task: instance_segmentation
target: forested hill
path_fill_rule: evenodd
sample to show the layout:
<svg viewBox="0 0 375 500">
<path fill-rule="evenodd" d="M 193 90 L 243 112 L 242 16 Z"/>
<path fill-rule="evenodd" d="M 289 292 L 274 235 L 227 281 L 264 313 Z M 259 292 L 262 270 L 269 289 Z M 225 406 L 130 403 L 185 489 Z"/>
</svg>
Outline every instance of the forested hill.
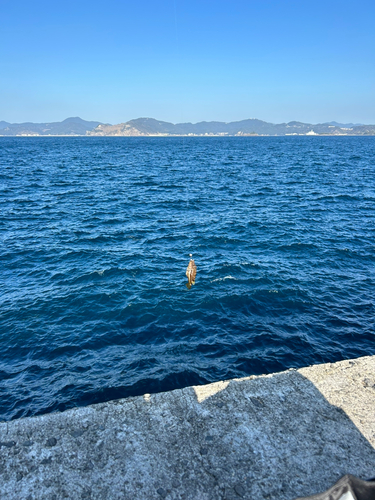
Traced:
<svg viewBox="0 0 375 500">
<path fill-rule="evenodd" d="M 84 135 L 98 126 L 102 122 L 96 121 L 85 121 L 78 117 L 71 117 L 73 118 L 68 118 L 61 122 L 41 123 L 31 123 L 33 122 L 14 124 L 8 123 L 4 121 L 0 121 L 0 135 L 12 136 L 59 135 Z"/>
</svg>

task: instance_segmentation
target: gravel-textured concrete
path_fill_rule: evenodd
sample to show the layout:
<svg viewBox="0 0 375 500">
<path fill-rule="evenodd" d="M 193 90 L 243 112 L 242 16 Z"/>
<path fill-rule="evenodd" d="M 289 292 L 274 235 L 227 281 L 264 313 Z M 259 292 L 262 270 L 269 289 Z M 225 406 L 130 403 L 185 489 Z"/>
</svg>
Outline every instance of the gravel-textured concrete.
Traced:
<svg viewBox="0 0 375 500">
<path fill-rule="evenodd" d="M 23 419 L 0 424 L 0 499 L 60 499 L 215 499 L 287 500 L 325 490 L 347 472 L 364 479 L 375 476 L 375 356 L 356 360 L 316 366 L 260 377 L 253 377 L 116 401 L 33 418 Z"/>
</svg>

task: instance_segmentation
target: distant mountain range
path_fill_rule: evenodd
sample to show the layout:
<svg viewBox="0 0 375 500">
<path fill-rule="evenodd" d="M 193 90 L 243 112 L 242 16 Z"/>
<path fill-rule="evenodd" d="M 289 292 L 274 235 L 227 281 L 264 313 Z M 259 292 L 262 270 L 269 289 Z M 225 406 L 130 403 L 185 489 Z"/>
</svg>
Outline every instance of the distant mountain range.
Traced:
<svg viewBox="0 0 375 500">
<path fill-rule="evenodd" d="M 251 119 L 240 121 L 227 123 L 221 122 L 200 122 L 195 124 L 189 123 L 174 124 L 157 120 L 150 118 L 140 118 L 116 125 L 107 125 L 101 124 L 86 134 L 93 136 L 161 136 L 165 135 L 170 136 L 237 136 L 260 135 L 280 136 L 291 135 L 375 135 L 375 125 L 353 125 L 349 127 L 347 125 L 326 123 L 314 125 L 294 121 L 288 123 L 274 124 L 255 119 Z"/>
<path fill-rule="evenodd" d="M 228 123 L 222 122 L 215 122 L 183 123 L 175 124 L 156 120 L 152 118 L 139 118 L 115 125 L 105 124 L 100 122 L 88 121 L 76 117 L 67 119 L 61 122 L 43 123 L 30 123 L 12 124 L 0 120 L 0 135 L 7 136 L 46 136 L 50 135 L 91 136 L 250 136 L 259 135 L 274 136 L 297 135 L 375 135 L 375 125 L 351 124 L 342 124 L 335 122 L 316 124 L 311 124 L 293 121 L 288 123 L 274 124 L 256 119 L 250 119 Z"/>
<path fill-rule="evenodd" d="M 56 135 L 86 135 L 86 133 L 94 129 L 102 122 L 95 121 L 85 121 L 78 117 L 71 117 L 73 118 L 68 118 L 61 122 L 41 123 L 29 123 L 12 124 L 4 121 L 0 121 L 0 135 L 15 136 Z"/>
<path fill-rule="evenodd" d="M 331 122 L 329 122 L 328 125 L 333 125 L 342 128 L 350 128 L 363 125 L 364 124 L 359 123 L 355 124 L 351 123 L 344 124 L 333 121 Z"/>
</svg>

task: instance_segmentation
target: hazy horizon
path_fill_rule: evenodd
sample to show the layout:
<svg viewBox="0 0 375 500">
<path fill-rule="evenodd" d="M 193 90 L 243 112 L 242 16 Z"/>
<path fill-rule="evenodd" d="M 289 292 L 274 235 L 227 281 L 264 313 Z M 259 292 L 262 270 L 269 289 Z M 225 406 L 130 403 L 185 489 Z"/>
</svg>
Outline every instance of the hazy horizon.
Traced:
<svg viewBox="0 0 375 500">
<path fill-rule="evenodd" d="M 0 23 L 0 57 L 2 70 L 0 76 L 0 119 L 11 123 L 63 121 L 68 116 L 82 116 L 89 121 L 101 119 L 104 123 L 115 124 L 146 116 L 173 123 L 212 121 L 234 122 L 250 116 L 271 123 L 296 121 L 315 124 L 329 122 L 374 124 L 375 120 L 375 66 L 373 62 L 375 35 L 372 24 L 375 17 L 375 4 L 367 0 L 360 0 L 354 5 L 350 0 L 310 3 L 269 0 L 262 2 L 235 0 L 229 4 L 222 0 L 208 2 L 167 0 L 161 4 L 146 0 L 134 4 L 115 0 L 109 7 L 98 0 L 75 2 L 68 0 L 62 5 L 41 0 L 12 3 L 7 0 L 2 3 Z"/>
</svg>

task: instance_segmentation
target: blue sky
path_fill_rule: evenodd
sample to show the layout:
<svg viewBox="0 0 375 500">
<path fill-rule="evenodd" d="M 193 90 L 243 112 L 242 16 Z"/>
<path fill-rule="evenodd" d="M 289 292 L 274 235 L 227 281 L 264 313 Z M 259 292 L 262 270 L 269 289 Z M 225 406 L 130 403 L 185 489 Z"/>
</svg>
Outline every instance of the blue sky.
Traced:
<svg viewBox="0 0 375 500">
<path fill-rule="evenodd" d="M 85 119 L 116 123 L 143 116 L 174 122 L 211 120 L 232 121 L 248 118 L 257 118 L 273 122 L 296 120 L 314 123 L 329 121 L 375 123 L 375 2 L 358 0 L 293 1 L 259 0 L 208 1 L 204 0 L 118 1 L 80 1 L 0 0 L 0 119 L 11 122 L 34 121 L 59 121 L 69 116 L 79 116 Z"/>
</svg>

